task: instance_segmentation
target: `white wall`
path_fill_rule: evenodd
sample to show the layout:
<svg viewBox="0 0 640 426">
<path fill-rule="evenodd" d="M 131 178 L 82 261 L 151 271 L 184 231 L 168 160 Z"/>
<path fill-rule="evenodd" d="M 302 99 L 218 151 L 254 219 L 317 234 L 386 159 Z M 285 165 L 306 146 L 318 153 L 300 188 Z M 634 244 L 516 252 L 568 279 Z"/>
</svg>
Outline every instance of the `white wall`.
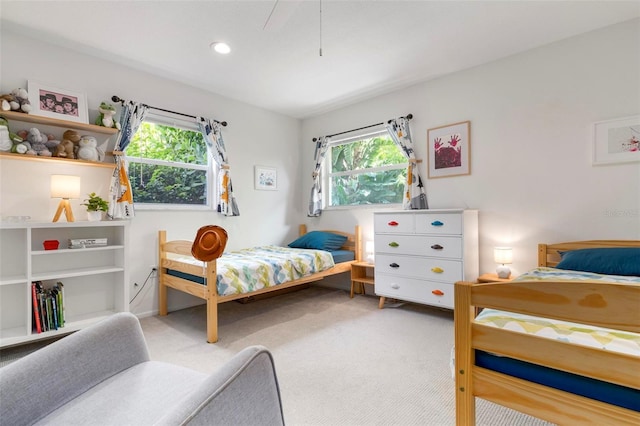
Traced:
<svg viewBox="0 0 640 426">
<path fill-rule="evenodd" d="M 229 125 L 222 132 L 228 152 L 234 191 L 242 216 L 227 218 L 213 212 L 178 212 L 138 211 L 131 225 L 131 295 L 135 294 L 134 282 L 141 284 L 157 261 L 157 230 L 167 229 L 169 238 L 192 239 L 200 225 L 217 224 L 226 228 L 230 237 L 227 248 L 234 249 L 262 244 L 291 242 L 297 234 L 300 220 L 304 217 L 299 183 L 300 135 L 301 124 L 298 120 L 202 91 L 111 62 L 31 39 L 24 35 L 2 30 L 1 37 L 0 91 L 4 94 L 17 87 L 26 87 L 29 79 L 87 94 L 90 122 L 95 119 L 99 102 L 109 100 L 113 95 L 180 112 L 228 121 Z M 61 165 L 57 162 L 2 160 L 0 174 L 0 216 L 29 215 L 35 220 L 51 221 L 58 202 L 50 199 L 48 175 L 58 173 L 73 173 L 82 176 L 82 194 L 94 191 L 106 197 L 110 174 L 108 169 Z M 253 165 L 277 167 L 278 191 L 256 191 L 253 186 Z M 134 313 L 144 314 L 157 310 L 157 289 L 155 280 L 150 280 L 143 292 L 130 307 Z M 174 292 L 170 296 L 170 310 L 201 302 L 200 300 Z M 77 219 L 84 220 L 80 199 L 71 203 Z"/>
<path fill-rule="evenodd" d="M 493 272 L 492 246 L 509 245 L 514 247 L 513 272 L 522 272 L 537 265 L 536 243 L 591 239 L 640 239 L 640 163 L 597 166 L 591 166 L 592 122 L 640 114 L 640 20 L 634 20 L 566 40 L 421 84 L 303 121 L 303 159 L 306 168 L 312 167 L 314 146 L 311 138 L 360 127 L 410 113 L 414 115 L 411 127 L 418 158 L 424 159 L 419 168 L 425 183 L 430 208 L 470 208 L 479 210 L 481 261 L 481 272 Z M 471 120 L 471 175 L 427 180 L 426 129 L 467 120 Z M 318 219 L 307 219 L 316 226 L 326 228 L 360 222 L 368 239 L 372 237 L 372 209 L 360 209 L 348 211 L 327 211 Z M 302 177 L 305 190 L 312 185 L 308 172 Z"/>
</svg>

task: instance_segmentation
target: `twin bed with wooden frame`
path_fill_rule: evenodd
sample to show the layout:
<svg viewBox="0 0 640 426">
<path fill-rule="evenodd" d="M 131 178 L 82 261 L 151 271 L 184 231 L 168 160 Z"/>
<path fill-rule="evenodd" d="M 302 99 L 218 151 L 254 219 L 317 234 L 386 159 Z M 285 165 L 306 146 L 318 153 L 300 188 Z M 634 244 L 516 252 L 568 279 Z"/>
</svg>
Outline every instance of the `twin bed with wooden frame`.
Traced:
<svg viewBox="0 0 640 426">
<path fill-rule="evenodd" d="M 458 282 L 455 286 L 455 345 L 456 419 L 458 425 L 475 425 L 475 397 L 481 398 L 557 424 L 587 424 L 610 425 L 640 424 L 640 355 L 637 351 L 638 337 L 634 333 L 640 333 L 640 285 L 635 274 L 623 283 L 587 279 L 580 281 L 560 280 L 520 280 L 504 283 L 480 283 Z M 483 309 L 487 311 L 496 310 L 505 312 L 505 318 L 512 313 L 573 323 L 577 323 L 575 329 L 581 331 L 581 325 L 601 327 L 617 334 L 631 335 L 636 352 L 628 353 L 606 350 L 600 347 L 571 343 L 562 336 L 553 338 L 490 326 L 479 321 L 477 317 Z M 540 383 L 538 373 L 528 379 L 518 378 L 511 373 L 497 372 L 498 368 L 477 366 L 485 354 L 493 355 L 498 362 L 505 360 L 536 368 L 547 367 L 549 373 L 572 374 L 580 380 L 586 380 L 582 386 L 590 391 L 598 386 L 618 388 L 626 392 L 626 403 L 608 402 L 578 395 L 582 390 L 571 392 Z M 559 252 L 587 248 L 640 247 L 640 241 L 623 241 L 605 240 L 539 245 L 539 266 L 555 268 L 560 259 Z M 623 408 L 625 403 L 632 408 Z"/>
<path fill-rule="evenodd" d="M 214 344 L 218 339 L 218 312 L 217 305 L 229 301 L 243 299 L 254 296 L 320 280 L 325 277 L 350 271 L 351 264 L 361 259 L 362 245 L 360 226 L 356 226 L 353 234 L 335 230 L 323 231 L 345 236 L 346 240 L 340 249 L 353 252 L 352 260 L 337 262 L 331 268 L 291 281 L 245 293 L 223 295 L 219 294 L 217 284 L 218 280 L 217 259 L 207 262 L 188 262 L 180 257 L 191 257 L 192 241 L 182 240 L 168 241 L 165 230 L 159 231 L 159 315 L 167 315 L 167 287 L 172 288 L 206 300 L 207 310 L 207 341 Z M 299 232 L 301 236 L 307 233 L 306 225 L 299 226 Z M 199 277 L 202 283 L 196 282 L 188 277 Z M 178 273 L 174 275 L 169 275 L 168 271 Z"/>
</svg>

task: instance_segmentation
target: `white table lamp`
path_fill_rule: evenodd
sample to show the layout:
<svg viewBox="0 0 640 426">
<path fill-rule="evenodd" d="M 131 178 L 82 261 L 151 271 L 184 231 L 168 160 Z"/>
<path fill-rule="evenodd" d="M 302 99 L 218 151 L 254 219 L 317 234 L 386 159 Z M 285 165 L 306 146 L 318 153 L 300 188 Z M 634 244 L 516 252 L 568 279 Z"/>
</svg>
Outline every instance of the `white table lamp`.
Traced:
<svg viewBox="0 0 640 426">
<path fill-rule="evenodd" d="M 80 196 L 80 176 L 64 175 L 51 175 L 51 198 L 61 198 L 58 208 L 53 219 L 53 222 L 57 222 L 64 210 L 67 222 L 74 222 L 74 218 L 69 199 L 78 199 Z"/>
<path fill-rule="evenodd" d="M 373 264 L 374 262 L 374 242 L 370 240 L 365 243 L 366 260 L 368 263 Z"/>
<path fill-rule="evenodd" d="M 511 273 L 510 268 L 504 265 L 511 264 L 513 259 L 511 247 L 494 247 L 494 261 L 499 264 L 501 264 L 496 270 L 497 274 L 499 278 L 509 278 Z"/>
</svg>

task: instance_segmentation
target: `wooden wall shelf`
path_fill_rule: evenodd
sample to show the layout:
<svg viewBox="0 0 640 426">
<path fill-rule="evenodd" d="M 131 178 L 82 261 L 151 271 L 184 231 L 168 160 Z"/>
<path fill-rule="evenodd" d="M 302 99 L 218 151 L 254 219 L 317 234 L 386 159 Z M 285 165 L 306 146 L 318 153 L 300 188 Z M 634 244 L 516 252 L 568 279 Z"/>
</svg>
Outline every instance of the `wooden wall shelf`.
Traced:
<svg viewBox="0 0 640 426">
<path fill-rule="evenodd" d="M 109 128 L 92 124 L 80 123 L 72 121 L 56 119 L 47 117 L 15 112 L 13 111 L 1 111 L 0 115 L 6 118 L 11 123 L 12 120 L 36 124 L 46 125 L 82 131 L 110 135 L 118 134 L 118 130 L 114 128 Z"/>
</svg>

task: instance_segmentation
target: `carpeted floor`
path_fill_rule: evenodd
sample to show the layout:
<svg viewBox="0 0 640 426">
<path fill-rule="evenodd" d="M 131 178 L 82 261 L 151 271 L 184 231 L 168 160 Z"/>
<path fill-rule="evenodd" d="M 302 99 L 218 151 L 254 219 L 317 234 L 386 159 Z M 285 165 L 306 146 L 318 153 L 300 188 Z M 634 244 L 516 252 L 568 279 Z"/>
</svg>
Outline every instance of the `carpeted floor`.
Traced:
<svg viewBox="0 0 640 426">
<path fill-rule="evenodd" d="M 378 298 L 360 295 L 351 300 L 345 291 L 313 286 L 307 289 L 245 304 L 231 302 L 219 305 L 220 339 L 216 344 L 206 344 L 204 306 L 174 312 L 165 317 L 149 317 L 141 320 L 152 358 L 178 364 L 205 372 L 213 372 L 235 353 L 249 345 L 260 344 L 269 348 L 274 355 L 282 396 L 286 423 L 290 425 L 455 425 L 454 383 L 449 366 L 453 341 L 453 313 L 415 304 L 397 304 L 378 309 Z M 478 425 L 549 425 L 545 422 L 479 399 L 477 406 Z"/>
</svg>

